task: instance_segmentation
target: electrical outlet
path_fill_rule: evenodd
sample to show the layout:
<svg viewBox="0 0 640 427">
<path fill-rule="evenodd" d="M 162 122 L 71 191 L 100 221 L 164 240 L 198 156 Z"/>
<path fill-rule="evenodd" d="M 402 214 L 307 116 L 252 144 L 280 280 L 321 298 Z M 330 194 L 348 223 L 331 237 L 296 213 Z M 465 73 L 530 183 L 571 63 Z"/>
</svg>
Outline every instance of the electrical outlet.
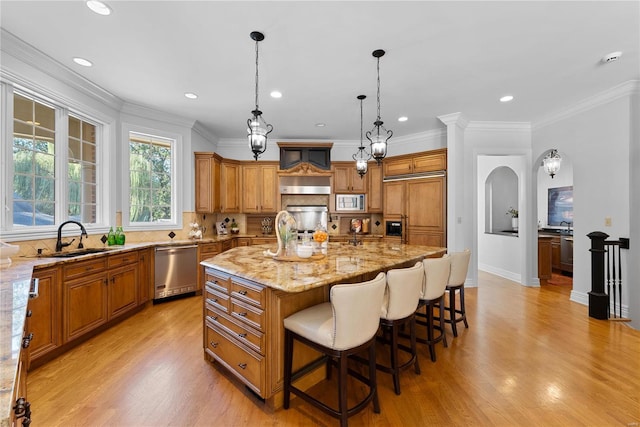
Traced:
<svg viewBox="0 0 640 427">
<path fill-rule="evenodd" d="M 605 226 L 607 227 L 611 227 L 612 225 L 612 221 L 611 217 L 605 217 Z"/>
</svg>

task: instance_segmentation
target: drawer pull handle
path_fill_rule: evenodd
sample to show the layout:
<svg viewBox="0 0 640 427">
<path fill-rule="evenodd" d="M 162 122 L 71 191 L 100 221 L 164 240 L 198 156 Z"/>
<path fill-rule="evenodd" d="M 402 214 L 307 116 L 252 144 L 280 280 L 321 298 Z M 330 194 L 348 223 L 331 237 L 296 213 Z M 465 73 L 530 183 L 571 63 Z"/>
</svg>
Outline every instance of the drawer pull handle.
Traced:
<svg viewBox="0 0 640 427">
<path fill-rule="evenodd" d="M 239 291 L 239 294 L 243 296 L 246 296 L 247 295 L 247 291 L 246 290 L 243 290 Z"/>
<path fill-rule="evenodd" d="M 248 333 L 241 333 L 237 335 L 239 336 L 238 337 L 242 338 L 246 338 L 247 334 Z"/>
<path fill-rule="evenodd" d="M 239 315 L 237 316 L 245 317 L 247 316 L 247 312 L 241 312 L 237 313 Z"/>
<path fill-rule="evenodd" d="M 94 268 L 93 267 L 87 266 L 86 268 L 85 266 L 85 271 L 90 271 Z"/>
<path fill-rule="evenodd" d="M 211 347 L 216 348 L 217 348 L 218 344 L 218 342 L 211 341 L 210 343 Z"/>
<path fill-rule="evenodd" d="M 245 370 L 243 369 L 246 369 L 247 365 L 246 363 L 239 363 L 238 365 L 241 369 Z"/>
<path fill-rule="evenodd" d="M 26 316 L 27 318 L 32 317 L 32 310 L 28 310 L 26 314 Z"/>
<path fill-rule="evenodd" d="M 218 303 L 218 299 L 216 298 L 211 301 L 214 303 Z"/>
</svg>

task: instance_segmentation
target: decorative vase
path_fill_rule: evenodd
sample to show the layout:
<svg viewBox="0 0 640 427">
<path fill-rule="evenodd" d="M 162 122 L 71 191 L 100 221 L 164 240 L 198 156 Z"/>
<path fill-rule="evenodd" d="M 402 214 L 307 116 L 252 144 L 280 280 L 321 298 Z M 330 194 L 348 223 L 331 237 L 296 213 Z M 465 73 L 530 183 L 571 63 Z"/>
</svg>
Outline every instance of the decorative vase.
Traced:
<svg viewBox="0 0 640 427">
<path fill-rule="evenodd" d="M 516 231 L 518 230 L 518 219 L 519 218 L 515 217 L 513 218 L 512 219 L 512 229 Z"/>
</svg>

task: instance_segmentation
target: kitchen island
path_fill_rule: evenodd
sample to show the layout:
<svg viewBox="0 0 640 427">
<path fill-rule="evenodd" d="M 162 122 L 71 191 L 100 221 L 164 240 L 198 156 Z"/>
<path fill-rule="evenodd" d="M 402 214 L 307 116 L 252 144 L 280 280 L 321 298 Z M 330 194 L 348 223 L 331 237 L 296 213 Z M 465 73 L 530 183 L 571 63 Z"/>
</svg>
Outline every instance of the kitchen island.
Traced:
<svg viewBox="0 0 640 427">
<path fill-rule="evenodd" d="M 408 267 L 427 257 L 440 257 L 446 252 L 446 248 L 379 242 L 367 242 L 356 247 L 343 243 L 329 243 L 327 254 L 321 259 L 302 260 L 295 262 L 276 260 L 263 254 L 264 250 L 274 248 L 268 245 L 234 248 L 200 263 L 205 267 L 203 290 L 204 318 L 203 339 L 204 355 L 207 360 L 219 363 L 274 408 L 282 406 L 283 362 L 284 334 L 283 319 L 300 310 L 329 300 L 329 290 L 332 284 L 355 283 L 372 279 L 379 273 L 390 269 Z M 316 357 L 312 350 L 305 348 L 296 349 L 294 368 Z M 317 371 L 301 381 L 312 385 L 322 378 L 323 372 Z"/>
</svg>

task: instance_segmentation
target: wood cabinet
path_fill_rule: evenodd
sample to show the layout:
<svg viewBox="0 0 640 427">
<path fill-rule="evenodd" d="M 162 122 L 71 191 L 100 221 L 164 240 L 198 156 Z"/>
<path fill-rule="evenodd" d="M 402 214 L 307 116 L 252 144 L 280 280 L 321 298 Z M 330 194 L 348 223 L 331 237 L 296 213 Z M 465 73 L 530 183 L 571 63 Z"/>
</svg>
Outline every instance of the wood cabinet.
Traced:
<svg viewBox="0 0 640 427">
<path fill-rule="evenodd" d="M 139 304 L 143 304 L 150 300 L 151 296 L 153 293 L 153 285 L 154 279 L 153 275 L 154 261 L 154 248 L 147 248 L 139 251 L 138 266 L 138 290 Z"/>
<path fill-rule="evenodd" d="M 9 426 L 15 426 L 30 425 L 31 421 L 31 405 L 28 400 L 27 391 L 27 373 L 29 365 L 31 339 L 29 337 L 30 323 L 30 319 L 26 319 L 21 344 L 18 350 L 19 354 L 16 375 L 13 386 L 13 393 L 11 397 L 12 407 L 10 411 L 9 422 Z"/>
<path fill-rule="evenodd" d="M 65 343 L 78 338 L 113 319 L 137 307 L 138 270 L 137 272 L 138 253 L 134 252 L 119 254 L 83 261 L 79 261 L 62 267 L 63 297 L 63 337 Z"/>
<path fill-rule="evenodd" d="M 560 236 L 553 236 L 551 240 L 551 259 L 552 269 L 557 271 L 561 271 L 561 243 Z"/>
<path fill-rule="evenodd" d="M 538 276 L 541 284 L 546 284 L 548 280 L 552 278 L 552 237 L 548 236 L 538 236 Z"/>
<path fill-rule="evenodd" d="M 396 157 L 384 160 L 384 177 L 392 176 L 416 174 L 440 171 L 446 170 L 447 166 L 446 149 L 440 149 L 421 153 Z"/>
<path fill-rule="evenodd" d="M 332 166 L 333 176 L 333 193 L 354 193 L 361 194 L 366 193 L 367 187 L 367 181 L 366 177 L 361 177 L 357 172 L 355 166 L 355 162 L 333 162 Z"/>
<path fill-rule="evenodd" d="M 221 197 L 221 201 L 220 212 L 225 213 L 236 213 L 240 212 L 240 164 L 236 162 L 224 160 L 221 163 L 220 193 Z"/>
<path fill-rule="evenodd" d="M 37 298 L 29 300 L 28 308 L 31 312 L 31 316 L 29 320 L 29 331 L 34 334 L 30 344 L 30 357 L 37 358 L 53 350 L 61 345 L 61 289 L 58 281 L 59 277 L 59 270 L 56 266 L 51 268 L 38 269 L 33 272 L 33 278 L 38 279 L 39 283 L 38 287 L 39 293 Z"/>
<path fill-rule="evenodd" d="M 195 155 L 195 211 L 201 213 L 219 212 L 221 202 L 220 193 L 221 171 L 221 157 L 214 153 L 196 152 Z"/>
<path fill-rule="evenodd" d="M 277 212 L 278 208 L 278 167 L 277 163 L 253 162 L 255 163 L 244 163 L 242 166 L 242 211 L 245 213 L 272 213 Z"/>
<path fill-rule="evenodd" d="M 402 241 L 410 244 L 446 247 L 446 181 L 444 177 L 432 177 L 401 181 L 384 182 L 384 217 L 385 221 L 393 220 L 402 222 L 403 232 Z"/>
<path fill-rule="evenodd" d="M 383 212 L 383 166 L 379 165 L 374 162 L 370 162 L 368 166 L 367 179 L 367 190 L 366 194 L 367 212 L 372 213 L 376 213 Z"/>
</svg>

